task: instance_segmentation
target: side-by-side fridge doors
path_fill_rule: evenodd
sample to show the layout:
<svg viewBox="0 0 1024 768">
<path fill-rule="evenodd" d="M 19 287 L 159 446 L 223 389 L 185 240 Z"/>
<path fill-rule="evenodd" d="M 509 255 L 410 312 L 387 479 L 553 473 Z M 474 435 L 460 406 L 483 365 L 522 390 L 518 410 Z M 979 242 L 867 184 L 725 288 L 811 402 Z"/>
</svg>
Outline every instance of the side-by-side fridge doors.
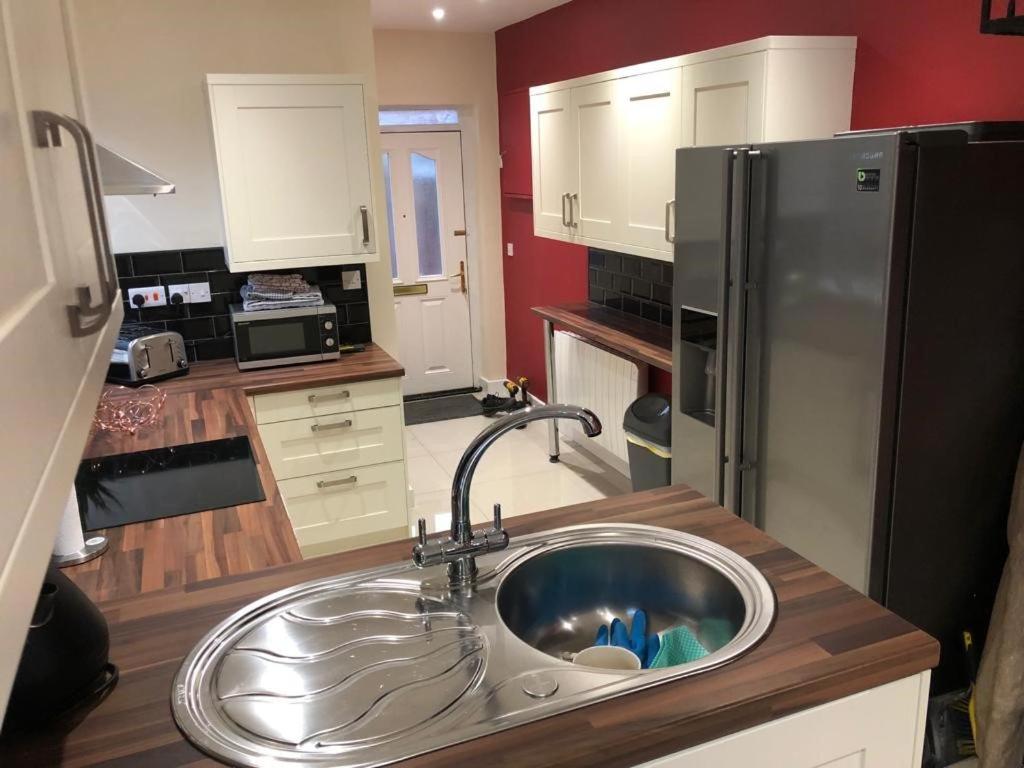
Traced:
<svg viewBox="0 0 1024 768">
<path fill-rule="evenodd" d="M 867 591 L 873 539 L 884 540 L 884 523 L 876 510 L 877 470 L 887 441 L 880 435 L 890 283 L 898 137 L 880 136 L 773 144 L 730 150 L 679 150 L 677 158 L 677 243 L 675 255 L 675 399 L 673 419 L 673 480 L 690 484 L 860 590 Z"/>
</svg>

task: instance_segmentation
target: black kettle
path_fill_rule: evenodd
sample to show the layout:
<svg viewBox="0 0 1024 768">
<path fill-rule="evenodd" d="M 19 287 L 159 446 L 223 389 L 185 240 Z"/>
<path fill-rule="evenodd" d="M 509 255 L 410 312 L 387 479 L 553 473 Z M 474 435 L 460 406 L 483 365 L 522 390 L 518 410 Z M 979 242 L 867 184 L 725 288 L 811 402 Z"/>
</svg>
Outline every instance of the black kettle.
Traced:
<svg viewBox="0 0 1024 768">
<path fill-rule="evenodd" d="M 50 567 L 45 576 L 15 677 L 3 726 L 4 734 L 33 728 L 52 721 L 87 701 L 100 699 L 112 689 L 117 679 L 117 668 L 109 662 L 109 630 L 105 619 L 97 607 L 74 583 L 55 568 Z"/>
</svg>

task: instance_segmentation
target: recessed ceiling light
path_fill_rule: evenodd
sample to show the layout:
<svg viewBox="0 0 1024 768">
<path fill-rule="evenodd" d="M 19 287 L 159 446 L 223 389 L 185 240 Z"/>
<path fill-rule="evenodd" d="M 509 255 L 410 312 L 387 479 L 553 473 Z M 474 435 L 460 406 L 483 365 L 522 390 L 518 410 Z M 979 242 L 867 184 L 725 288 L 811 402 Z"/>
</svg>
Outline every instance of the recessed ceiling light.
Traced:
<svg viewBox="0 0 1024 768">
<path fill-rule="evenodd" d="M 440 7 L 435 7 L 432 11 L 432 16 L 436 21 L 440 21 L 444 19 L 446 13 L 444 8 Z"/>
</svg>

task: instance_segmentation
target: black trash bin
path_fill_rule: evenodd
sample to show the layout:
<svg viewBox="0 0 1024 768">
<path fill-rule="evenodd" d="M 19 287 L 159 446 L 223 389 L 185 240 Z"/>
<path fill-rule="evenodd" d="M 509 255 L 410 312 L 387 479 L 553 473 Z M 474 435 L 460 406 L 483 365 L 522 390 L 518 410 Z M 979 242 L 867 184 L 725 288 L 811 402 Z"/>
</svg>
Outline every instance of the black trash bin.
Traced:
<svg viewBox="0 0 1024 768">
<path fill-rule="evenodd" d="M 626 433 L 631 478 L 634 492 L 667 486 L 671 481 L 671 404 L 669 398 L 661 394 L 652 393 L 643 396 L 634 401 L 627 410 L 624 419 L 624 429 Z"/>
</svg>

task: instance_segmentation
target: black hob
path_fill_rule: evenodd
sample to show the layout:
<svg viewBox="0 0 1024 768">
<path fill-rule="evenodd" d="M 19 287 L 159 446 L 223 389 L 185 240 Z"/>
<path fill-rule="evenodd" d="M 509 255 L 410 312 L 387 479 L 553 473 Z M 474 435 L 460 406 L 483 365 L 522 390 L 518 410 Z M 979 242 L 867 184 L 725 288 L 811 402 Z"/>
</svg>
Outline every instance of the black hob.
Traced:
<svg viewBox="0 0 1024 768">
<path fill-rule="evenodd" d="M 243 436 L 85 460 L 80 466 L 74 483 L 85 529 L 89 531 L 260 501 L 265 499 L 249 439 Z"/>
</svg>

